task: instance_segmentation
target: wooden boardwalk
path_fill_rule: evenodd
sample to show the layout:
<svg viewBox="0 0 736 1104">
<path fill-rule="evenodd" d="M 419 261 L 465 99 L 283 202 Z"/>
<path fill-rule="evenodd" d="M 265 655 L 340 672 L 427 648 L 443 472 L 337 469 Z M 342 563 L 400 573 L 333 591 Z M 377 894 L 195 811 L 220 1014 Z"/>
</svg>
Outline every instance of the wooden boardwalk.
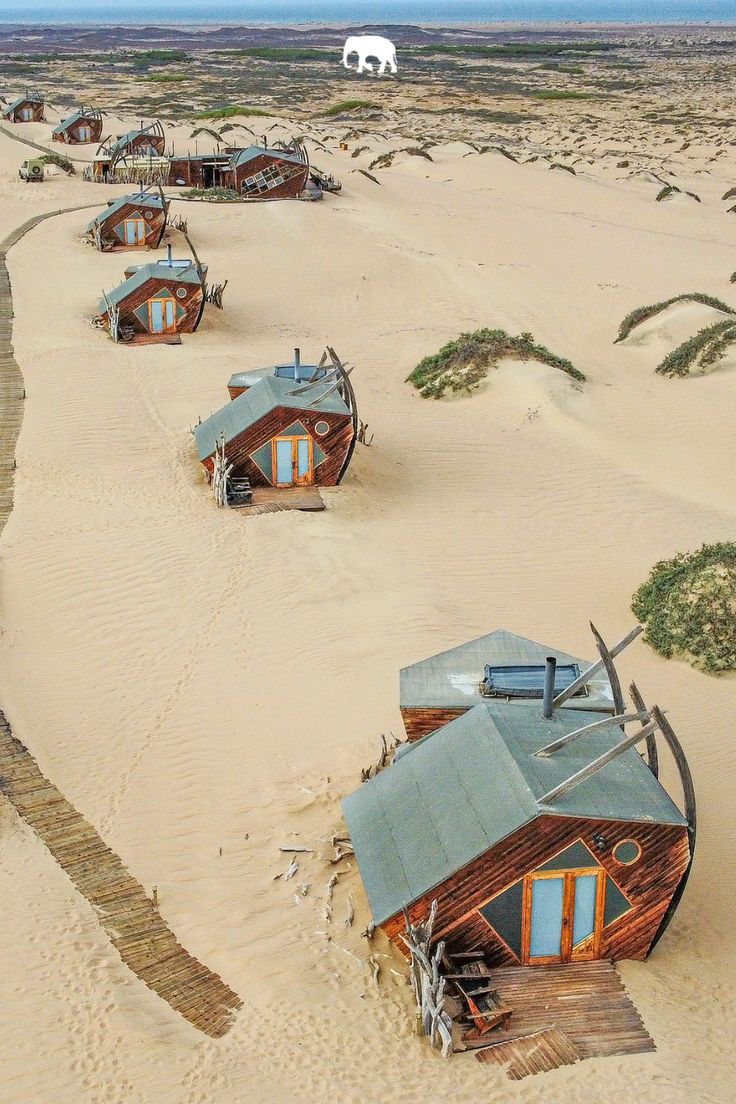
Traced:
<svg viewBox="0 0 736 1104">
<path fill-rule="evenodd" d="M 97 832 L 42 773 L 28 749 L 14 737 L 4 713 L 0 709 L 0 789 L 94 909 L 100 924 L 125 964 L 152 990 L 202 1032 L 217 1039 L 227 1032 L 242 1002 L 238 995 L 180 945 L 141 886 L 125 868 L 120 858 L 108 848 Z M 100 204 L 96 203 L 38 215 L 17 228 L 0 243 L 0 534 L 12 509 L 15 448 L 22 421 L 24 392 L 23 379 L 12 348 L 12 293 L 5 260 L 7 251 L 44 218 Z"/>
<path fill-rule="evenodd" d="M 476 1057 L 479 1062 L 505 1067 L 507 1075 L 511 1080 L 519 1080 L 526 1076 L 541 1072 L 547 1072 L 565 1065 L 573 1064 L 581 1059 L 581 1055 L 566 1035 L 556 1028 L 550 1028 L 516 1039 L 490 1046 L 477 1052 Z"/>
<path fill-rule="evenodd" d="M 469 1044 L 480 1047 L 485 1044 L 501 1047 L 496 1056 L 481 1057 L 485 1052 L 478 1049 L 478 1060 L 517 1065 L 520 1070 L 531 1053 L 549 1063 L 557 1053 L 560 1065 L 579 1059 L 653 1052 L 656 1048 L 612 963 L 607 960 L 558 966 L 500 968 L 493 970 L 488 983 L 498 990 L 502 1000 L 514 1010 L 506 1026 L 475 1040 L 465 1038 Z M 552 1029 L 565 1037 L 569 1058 L 564 1060 L 565 1047 L 561 1047 L 556 1034 L 531 1045 L 528 1039 Z"/>
<path fill-rule="evenodd" d="M 313 486 L 290 488 L 259 487 L 253 488 L 251 506 L 243 508 L 244 516 L 250 516 L 256 514 L 280 512 L 293 510 L 311 512 L 322 511 L 326 508 L 318 487 Z"/>
</svg>

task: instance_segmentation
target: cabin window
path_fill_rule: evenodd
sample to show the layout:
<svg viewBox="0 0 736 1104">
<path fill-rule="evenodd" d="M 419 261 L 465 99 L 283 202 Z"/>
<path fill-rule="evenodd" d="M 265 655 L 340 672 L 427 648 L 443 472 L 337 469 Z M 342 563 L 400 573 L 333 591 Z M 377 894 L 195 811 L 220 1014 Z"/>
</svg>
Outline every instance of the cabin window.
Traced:
<svg viewBox="0 0 736 1104">
<path fill-rule="evenodd" d="M 323 436 L 329 432 L 329 425 L 326 421 L 320 420 L 315 425 L 315 431 L 318 435 Z"/>
<path fill-rule="evenodd" d="M 241 193 L 246 194 L 262 194 L 277 187 L 297 175 L 301 170 L 298 166 L 282 163 L 271 165 L 251 176 L 244 179 L 241 186 Z"/>
<path fill-rule="evenodd" d="M 139 246 L 145 244 L 146 236 L 146 225 L 143 219 L 139 215 L 125 219 L 124 224 L 124 240 L 125 244 L 133 246 Z"/>
<path fill-rule="evenodd" d="M 545 678 L 545 664 L 533 665 L 486 666 L 484 679 L 481 685 L 481 691 L 485 696 L 531 699 L 542 698 Z M 555 673 L 555 695 L 567 688 L 581 673 L 577 664 L 558 664 Z M 573 696 L 585 695 L 586 691 L 584 687 Z"/>
<path fill-rule="evenodd" d="M 154 297 L 148 301 L 148 328 L 150 333 L 167 333 L 176 331 L 176 317 L 177 311 L 176 304 L 170 293 L 167 292 L 161 295 Z"/>
<path fill-rule="evenodd" d="M 20 121 L 32 121 L 33 113 L 31 108 L 26 106 L 21 108 L 18 113 Z"/>
<path fill-rule="evenodd" d="M 615 861 L 620 865 L 626 866 L 635 864 L 641 856 L 642 852 L 640 844 L 636 841 L 631 839 L 621 841 L 614 846 L 612 854 Z"/>
<path fill-rule="evenodd" d="M 176 292 L 178 298 L 182 299 L 186 298 L 187 292 L 186 287 L 179 287 Z"/>
</svg>

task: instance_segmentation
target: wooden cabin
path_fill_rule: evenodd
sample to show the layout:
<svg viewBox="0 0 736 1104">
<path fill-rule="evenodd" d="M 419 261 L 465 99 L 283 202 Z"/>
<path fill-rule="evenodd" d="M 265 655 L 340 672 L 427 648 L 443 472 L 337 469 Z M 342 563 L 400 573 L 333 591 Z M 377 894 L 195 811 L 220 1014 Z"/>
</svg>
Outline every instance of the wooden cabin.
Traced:
<svg viewBox="0 0 736 1104">
<path fill-rule="evenodd" d="M 88 107 L 80 106 L 78 110 L 58 124 L 52 132 L 52 139 L 65 144 L 87 144 L 101 141 L 103 123 L 101 111 Z"/>
<path fill-rule="evenodd" d="M 343 800 L 343 810 L 375 922 L 402 951 L 406 908 L 412 924 L 426 918 L 434 900 L 438 904 L 433 938 L 446 941 L 450 952 L 480 951 L 491 966 L 545 965 L 606 959 L 645 959 L 665 929 L 682 895 L 694 854 L 696 814 L 692 780 L 680 742 L 658 706 L 648 709 L 632 684 L 633 711 L 626 712 L 611 655 L 603 644 L 603 663 L 615 688 L 616 712 L 571 707 L 577 685 L 598 673 L 598 662 L 559 689 L 554 655 L 546 659 L 542 697 L 536 697 L 536 661 L 528 666 L 533 695 L 517 698 L 487 697 L 420 739 L 399 746 L 393 763 Z M 682 813 L 658 779 L 657 732 L 663 736 L 680 772 L 686 814 Z M 646 740 L 646 761 L 636 750 Z"/>
<path fill-rule="evenodd" d="M 107 143 L 93 162 L 93 173 L 96 178 L 104 180 L 118 172 L 148 170 L 153 166 L 160 169 L 166 181 L 168 174 L 168 160 L 164 158 L 165 144 L 165 134 L 163 126 L 159 120 L 147 126 L 142 125 L 139 129 L 130 131 Z"/>
<path fill-rule="evenodd" d="M 86 237 L 102 252 L 158 248 L 166 229 L 169 205 L 162 191 L 157 192 L 145 190 L 141 192 L 121 197 L 109 203 L 106 209 L 98 214 L 87 226 Z"/>
<path fill-rule="evenodd" d="M 311 386 L 299 386 L 292 378 L 269 375 L 260 379 L 219 411 L 195 427 L 194 431 L 199 457 L 210 481 L 213 475 L 215 451 L 224 444 L 224 455 L 235 479 L 248 479 L 253 487 L 334 486 L 341 481 L 352 457 L 356 436 L 355 414 L 348 405 L 339 387 L 329 378 L 317 381 Z"/>
<path fill-rule="evenodd" d="M 44 96 L 37 92 L 26 92 L 26 94 L 18 98 L 0 110 L 0 116 L 3 120 L 15 123 L 28 122 L 40 122 L 44 120 Z"/>
<path fill-rule="evenodd" d="M 440 653 L 402 669 L 400 675 L 400 709 L 409 741 L 417 740 L 490 698 L 499 698 L 522 701 L 542 697 L 546 657 L 555 656 L 557 685 L 560 690 L 589 666 L 588 662 L 506 631 L 499 630 Z M 613 707 L 612 690 L 604 669 L 568 701 L 568 709 L 588 711 L 611 711 Z"/>
<path fill-rule="evenodd" d="M 318 365 L 306 364 L 302 362 L 300 349 L 295 348 L 293 360 L 288 363 L 235 373 L 231 377 L 228 383 L 228 390 L 231 399 L 234 399 L 267 377 L 273 377 L 289 379 L 299 383 L 305 383 L 315 380 L 324 379 L 328 374 L 328 369 L 323 362 Z"/>
<path fill-rule="evenodd" d="M 168 259 L 129 268 L 123 283 L 105 295 L 100 303 L 100 319 L 114 340 L 133 343 L 171 342 L 180 334 L 194 332 L 200 323 L 205 303 L 205 269 L 190 260 L 175 260 L 170 255 Z"/>
<path fill-rule="evenodd" d="M 309 163 L 301 146 L 292 150 L 270 149 L 258 146 L 251 146 L 232 155 L 228 186 L 245 198 L 253 200 L 298 198 L 306 188 L 309 175 Z"/>
</svg>

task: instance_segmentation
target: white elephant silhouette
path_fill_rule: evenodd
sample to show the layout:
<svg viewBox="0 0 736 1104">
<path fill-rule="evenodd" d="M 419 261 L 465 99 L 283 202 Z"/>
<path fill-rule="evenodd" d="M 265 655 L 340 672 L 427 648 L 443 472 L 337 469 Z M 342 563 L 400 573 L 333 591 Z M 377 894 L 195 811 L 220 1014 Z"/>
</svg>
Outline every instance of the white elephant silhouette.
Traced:
<svg viewBox="0 0 736 1104">
<path fill-rule="evenodd" d="M 383 74 L 389 65 L 391 73 L 397 73 L 396 52 L 394 44 L 385 37 L 370 35 L 362 35 L 360 36 L 351 36 L 346 39 L 343 50 L 343 64 L 345 68 L 351 68 L 348 59 L 349 55 L 354 52 L 358 54 L 358 73 L 368 70 L 372 73 L 374 66 L 366 60 L 369 56 L 380 62 L 378 73 Z"/>
</svg>

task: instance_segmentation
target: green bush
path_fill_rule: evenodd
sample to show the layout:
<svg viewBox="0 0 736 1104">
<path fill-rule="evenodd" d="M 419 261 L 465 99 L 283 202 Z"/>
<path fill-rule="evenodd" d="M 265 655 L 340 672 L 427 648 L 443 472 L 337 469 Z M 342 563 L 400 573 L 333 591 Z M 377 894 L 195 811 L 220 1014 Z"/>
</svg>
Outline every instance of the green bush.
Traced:
<svg viewBox="0 0 736 1104">
<path fill-rule="evenodd" d="M 656 651 L 668 658 L 675 656 L 687 659 L 694 665 L 712 673 L 736 670 L 736 542 L 725 542 L 711 545 L 705 545 L 697 552 L 677 555 L 671 559 L 661 561 L 654 566 L 647 581 L 637 590 L 632 602 L 634 615 L 646 625 L 645 638 Z"/>
<path fill-rule="evenodd" d="M 193 80 L 195 78 L 191 74 L 168 73 L 157 73 L 146 76 L 145 80 L 149 82 L 165 84 L 174 83 L 180 83 Z"/>
<path fill-rule="evenodd" d="M 237 104 L 233 104 L 214 109 L 210 109 L 196 114 L 192 117 L 196 120 L 222 120 L 232 118 L 237 116 L 264 117 L 269 117 L 274 113 L 268 110 Z"/>
<path fill-rule="evenodd" d="M 213 187 L 205 189 L 188 189 L 179 193 L 181 197 L 186 198 L 198 199 L 213 202 L 232 202 L 240 199 L 238 192 L 233 189 L 222 187 Z"/>
<path fill-rule="evenodd" d="M 563 54 L 585 54 L 607 52 L 618 48 L 616 43 L 590 42 L 563 42 L 559 43 L 516 43 L 493 45 L 431 45 L 411 48 L 411 54 L 432 54 L 465 55 L 495 58 L 523 58 L 528 57 L 535 59 L 541 56 L 557 56 Z"/>
<path fill-rule="evenodd" d="M 220 50 L 213 52 L 218 55 L 234 57 L 249 57 L 263 60 L 282 61 L 302 61 L 331 60 L 334 51 L 315 48 L 283 47 L 252 47 L 228 50 Z"/>
<path fill-rule="evenodd" d="M 595 93 L 570 90 L 538 90 L 530 93 L 534 98 L 542 100 L 585 100 L 598 98 Z"/>
<path fill-rule="evenodd" d="M 76 170 L 73 163 L 66 157 L 62 155 L 54 153 L 42 154 L 39 159 L 45 164 L 53 164 L 60 168 L 69 175 L 76 175 Z"/>
<path fill-rule="evenodd" d="M 536 360 L 559 369 L 578 381 L 585 381 L 585 376 L 566 359 L 557 356 L 544 347 L 536 344 L 530 332 L 513 336 L 502 330 L 485 328 L 461 335 L 441 348 L 438 353 L 424 358 L 406 379 L 426 398 L 441 398 L 446 392 L 470 394 L 487 376 L 489 370 L 497 366 L 499 359 Z"/>
<path fill-rule="evenodd" d="M 634 328 L 678 302 L 691 301 L 706 305 L 730 315 L 736 314 L 735 310 L 722 301 L 711 295 L 695 292 L 697 293 L 685 293 L 655 304 L 639 307 L 629 313 L 619 325 L 618 335 L 614 343 L 622 341 L 631 333 Z"/>
<path fill-rule="evenodd" d="M 324 110 L 320 114 L 324 116 L 334 116 L 360 109 L 374 109 L 380 106 L 373 101 L 358 99 L 349 99 L 338 103 Z"/>
<path fill-rule="evenodd" d="M 673 377 L 685 377 L 692 374 L 695 368 L 702 374 L 724 357 L 730 346 L 736 343 L 736 321 L 728 319 L 705 328 L 681 344 L 666 357 L 656 369 L 657 373 Z"/>
</svg>

